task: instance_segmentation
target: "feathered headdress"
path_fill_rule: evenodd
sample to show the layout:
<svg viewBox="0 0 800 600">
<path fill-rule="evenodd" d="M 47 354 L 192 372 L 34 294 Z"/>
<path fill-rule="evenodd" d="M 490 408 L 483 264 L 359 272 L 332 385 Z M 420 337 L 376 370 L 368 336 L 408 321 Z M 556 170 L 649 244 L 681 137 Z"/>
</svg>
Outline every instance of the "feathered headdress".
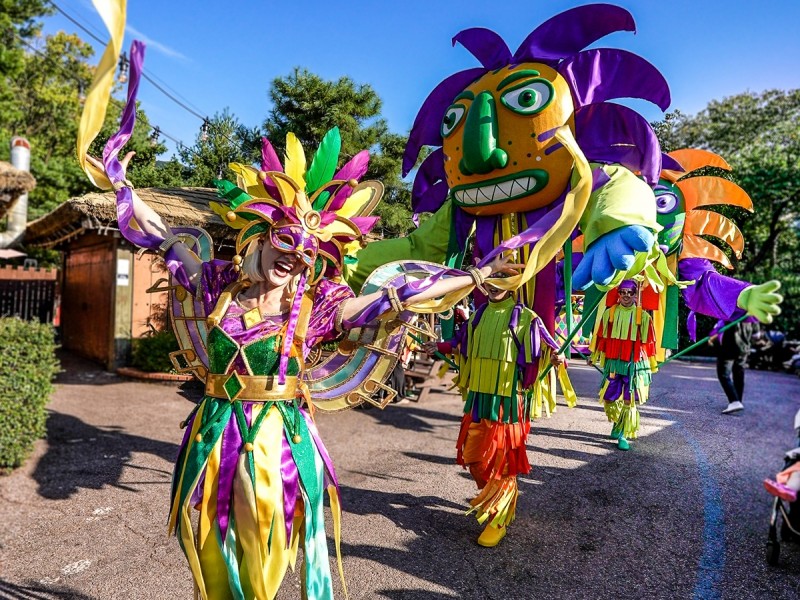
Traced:
<svg viewBox="0 0 800 600">
<path fill-rule="evenodd" d="M 302 227 L 306 241 L 316 245 L 325 265 L 311 279 L 316 279 L 322 275 L 333 276 L 340 272 L 348 244 L 355 242 L 371 230 L 379 217 L 369 215 L 381 198 L 384 186 L 376 181 L 357 182 L 367 169 L 369 157 L 367 150 L 358 153 L 336 172 L 342 141 L 337 127 L 326 133 L 308 168 L 302 145 L 292 132 L 286 136 L 285 168 L 280 162 L 272 145 L 266 138 L 262 138 L 262 159 L 260 171 L 250 166 L 234 163 L 228 165 L 236 175 L 236 184 L 226 180 L 216 181 L 221 202 L 211 202 L 211 208 L 233 227 L 240 230 L 236 242 L 237 253 L 241 253 L 254 240 L 267 233 L 273 225 Z"/>
<path fill-rule="evenodd" d="M 297 254 L 307 267 L 300 276 L 282 347 L 278 380 L 284 383 L 297 325 L 310 316 L 310 305 L 303 309 L 303 297 L 309 286 L 324 276 L 332 277 L 340 273 L 349 246 L 355 244 L 373 227 L 378 217 L 368 216 L 380 200 L 384 185 L 375 181 L 357 182 L 366 172 L 369 156 L 367 151 L 359 152 L 340 169 L 336 170 L 342 143 L 338 128 L 332 128 L 324 137 L 308 168 L 302 145 L 293 133 L 287 134 L 285 160 L 282 166 L 270 142 L 263 137 L 261 170 L 237 163 L 229 165 L 237 177 L 236 184 L 226 180 L 216 181 L 221 202 L 211 202 L 211 208 L 230 225 L 240 230 L 235 243 L 239 256 L 260 237 L 269 235 L 271 244 L 279 250 Z"/>
</svg>

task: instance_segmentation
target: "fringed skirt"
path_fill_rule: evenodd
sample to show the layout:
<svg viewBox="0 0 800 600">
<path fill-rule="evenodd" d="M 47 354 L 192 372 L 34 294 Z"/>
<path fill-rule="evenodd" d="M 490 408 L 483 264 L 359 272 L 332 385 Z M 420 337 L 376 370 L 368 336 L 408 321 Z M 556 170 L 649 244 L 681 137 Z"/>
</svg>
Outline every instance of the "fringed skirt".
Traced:
<svg viewBox="0 0 800 600">
<path fill-rule="evenodd" d="M 323 490 L 327 488 L 333 516 L 337 555 L 339 551 L 341 515 L 338 488 L 332 463 L 313 422 L 305 411 L 287 402 L 233 402 L 206 397 L 189 419 L 174 474 L 169 527 L 175 532 L 188 561 L 199 596 L 204 600 L 272 600 L 276 595 L 289 565 L 294 569 L 298 548 L 304 550 L 305 564 L 301 576 L 304 598 L 329 600 L 333 597 L 323 510 Z"/>
<path fill-rule="evenodd" d="M 599 396 L 608 420 L 622 425 L 622 435 L 629 439 L 637 439 L 640 417 L 636 405 L 645 403 L 648 399 L 655 358 L 651 357 L 635 362 L 609 359 L 604 362 L 604 372 L 605 378 L 600 390 Z"/>
<path fill-rule="evenodd" d="M 457 463 L 469 469 L 480 491 L 471 502 L 470 513 L 474 512 L 480 523 L 489 522 L 497 528 L 513 522 L 518 494 L 517 475 L 529 473 L 531 468 L 527 456 L 526 442 L 530 429 L 530 394 L 519 394 L 511 413 L 502 408 L 511 402 L 511 398 L 482 396 L 484 398 L 472 396 L 468 405 L 469 411 L 464 415 L 457 443 Z M 497 413 L 497 420 L 481 418 L 481 415 Z M 494 405 L 500 402 L 499 411 Z"/>
</svg>

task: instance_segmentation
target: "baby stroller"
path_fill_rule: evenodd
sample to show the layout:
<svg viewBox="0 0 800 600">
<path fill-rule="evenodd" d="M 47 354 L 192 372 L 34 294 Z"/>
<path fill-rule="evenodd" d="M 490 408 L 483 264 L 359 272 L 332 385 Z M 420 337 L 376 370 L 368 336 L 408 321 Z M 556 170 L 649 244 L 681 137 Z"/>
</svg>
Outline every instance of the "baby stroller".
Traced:
<svg viewBox="0 0 800 600">
<path fill-rule="evenodd" d="M 773 502 L 768 539 L 766 546 L 766 560 L 769 565 L 776 566 L 779 560 L 781 542 L 792 542 L 800 544 L 800 498 L 790 503 L 776 496 Z M 800 461 L 800 409 L 795 416 L 794 425 L 798 438 L 798 446 L 784 455 L 784 470 Z M 777 533 L 780 529 L 780 539 Z"/>
</svg>

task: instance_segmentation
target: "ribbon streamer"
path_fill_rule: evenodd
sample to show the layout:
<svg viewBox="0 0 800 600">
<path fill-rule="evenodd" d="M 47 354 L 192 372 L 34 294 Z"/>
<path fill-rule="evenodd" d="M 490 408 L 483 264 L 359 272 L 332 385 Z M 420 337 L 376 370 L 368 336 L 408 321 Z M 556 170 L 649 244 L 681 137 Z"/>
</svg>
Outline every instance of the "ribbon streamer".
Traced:
<svg viewBox="0 0 800 600">
<path fill-rule="evenodd" d="M 118 60 L 121 51 L 125 29 L 127 0 L 93 0 L 93 4 L 103 20 L 110 34 L 110 40 L 96 69 L 92 84 L 87 94 L 79 126 L 77 140 L 77 155 L 81 166 L 93 184 L 102 189 L 109 189 L 113 186 L 104 173 L 87 162 L 86 157 L 89 148 L 103 126 L 113 84 Z"/>
</svg>

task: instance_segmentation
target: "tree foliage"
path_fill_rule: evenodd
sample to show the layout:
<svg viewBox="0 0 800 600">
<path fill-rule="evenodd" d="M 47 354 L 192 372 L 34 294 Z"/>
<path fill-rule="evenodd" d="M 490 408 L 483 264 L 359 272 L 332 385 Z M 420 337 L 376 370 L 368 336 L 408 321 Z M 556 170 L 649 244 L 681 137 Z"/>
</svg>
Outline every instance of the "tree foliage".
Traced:
<svg viewBox="0 0 800 600">
<path fill-rule="evenodd" d="M 179 152 L 182 163 L 187 166 L 187 173 L 183 185 L 199 187 L 214 187 L 213 180 L 223 178 L 235 180 L 235 176 L 227 166 L 232 162 L 250 164 L 260 160 L 260 136 L 258 130 L 248 129 L 226 108 L 222 113 L 215 114 L 208 122 L 205 128 L 200 130 L 192 147 L 180 147 Z"/>
<path fill-rule="evenodd" d="M 76 35 L 60 32 L 46 36 L 40 35 L 40 20 L 52 10 L 48 3 L 32 0 L 18 1 L 0 0 L 0 30 L 6 43 L 0 53 L 0 158 L 7 159 L 10 139 L 15 136 L 26 137 L 31 144 L 31 171 L 37 181 L 37 187 L 29 195 L 29 218 L 34 219 L 50 211 L 65 200 L 92 191 L 92 186 L 77 162 L 75 145 L 84 95 L 90 87 L 95 68 L 91 63 L 94 53 L 93 48 Z M 139 111 L 139 120 L 127 148 L 137 152 L 137 158 L 131 171 L 131 177 L 146 179 L 153 185 L 164 185 L 155 158 L 167 148 L 149 139 L 150 127 L 146 113 Z M 99 156 L 105 140 L 117 129 L 122 106 L 121 100 L 112 98 L 103 128 L 90 152 Z"/>
<path fill-rule="evenodd" d="M 370 163 L 366 178 L 380 180 L 386 187 L 385 197 L 375 212 L 382 217 L 377 229 L 387 236 L 404 235 L 412 228 L 409 185 L 401 180 L 402 156 L 407 137 L 390 132 L 386 121 L 380 117 L 382 102 L 373 88 L 367 84 L 358 84 L 348 77 L 342 77 L 335 81 L 328 81 L 304 69 L 296 68 L 287 76 L 274 79 L 269 94 L 273 107 L 264 123 L 266 134 L 279 153 L 283 151 L 286 134 L 293 131 L 305 148 L 316 148 L 327 131 L 335 126 L 339 127 L 342 140 L 342 160 L 346 161 L 360 151 L 366 149 L 370 151 Z"/>
<path fill-rule="evenodd" d="M 381 100 L 370 85 L 354 83 L 348 76 L 329 82 L 299 67 L 286 77 L 275 78 L 268 93 L 274 105 L 263 124 L 263 129 L 246 127 L 228 109 L 213 115 L 190 146 L 181 145 L 170 161 L 158 161 L 167 147 L 151 133 L 153 129 L 146 114 L 140 108 L 135 130 L 125 150 L 138 154 L 130 166 L 129 178 L 141 187 L 189 186 L 210 187 L 218 177 L 233 178 L 227 166 L 230 162 L 258 163 L 260 158 L 260 138 L 265 132 L 281 153 L 287 131 L 294 131 L 306 148 L 315 148 L 327 130 L 338 125 L 343 140 L 342 161 L 367 148 L 372 155 L 367 177 L 382 181 L 386 187 L 385 197 L 377 212 L 383 217 L 378 229 L 386 235 L 402 235 L 412 228 L 409 185 L 400 178 L 401 159 L 406 137 L 390 132 L 386 122 L 380 115 Z M 60 32 L 47 36 L 41 35 L 41 20 L 54 10 L 46 0 L 0 0 L 0 35 L 5 43 L 0 48 L 0 160 L 8 157 L 9 140 L 14 136 L 26 137 L 32 145 L 31 170 L 38 183 L 29 198 L 29 219 L 40 217 L 64 201 L 94 190 L 75 159 L 75 145 L 84 95 L 89 88 L 94 72 L 94 50 L 76 34 Z M 99 155 L 106 140 L 117 128 L 123 103 L 120 84 L 112 97 L 104 126 L 89 153 Z"/>
<path fill-rule="evenodd" d="M 784 301 L 782 314 L 775 325 L 800 336 L 800 207 L 800 90 L 769 90 L 759 94 L 750 92 L 710 102 L 706 109 L 693 116 L 672 112 L 661 122 L 653 125 L 665 151 L 688 147 L 707 149 L 719 154 L 729 162 L 733 170 L 728 176 L 745 190 L 754 201 L 754 214 L 729 208 L 718 209 L 737 219 L 745 239 L 745 251 L 735 273 L 736 277 L 758 283 L 771 279 L 779 279 L 783 284 Z"/>
</svg>

